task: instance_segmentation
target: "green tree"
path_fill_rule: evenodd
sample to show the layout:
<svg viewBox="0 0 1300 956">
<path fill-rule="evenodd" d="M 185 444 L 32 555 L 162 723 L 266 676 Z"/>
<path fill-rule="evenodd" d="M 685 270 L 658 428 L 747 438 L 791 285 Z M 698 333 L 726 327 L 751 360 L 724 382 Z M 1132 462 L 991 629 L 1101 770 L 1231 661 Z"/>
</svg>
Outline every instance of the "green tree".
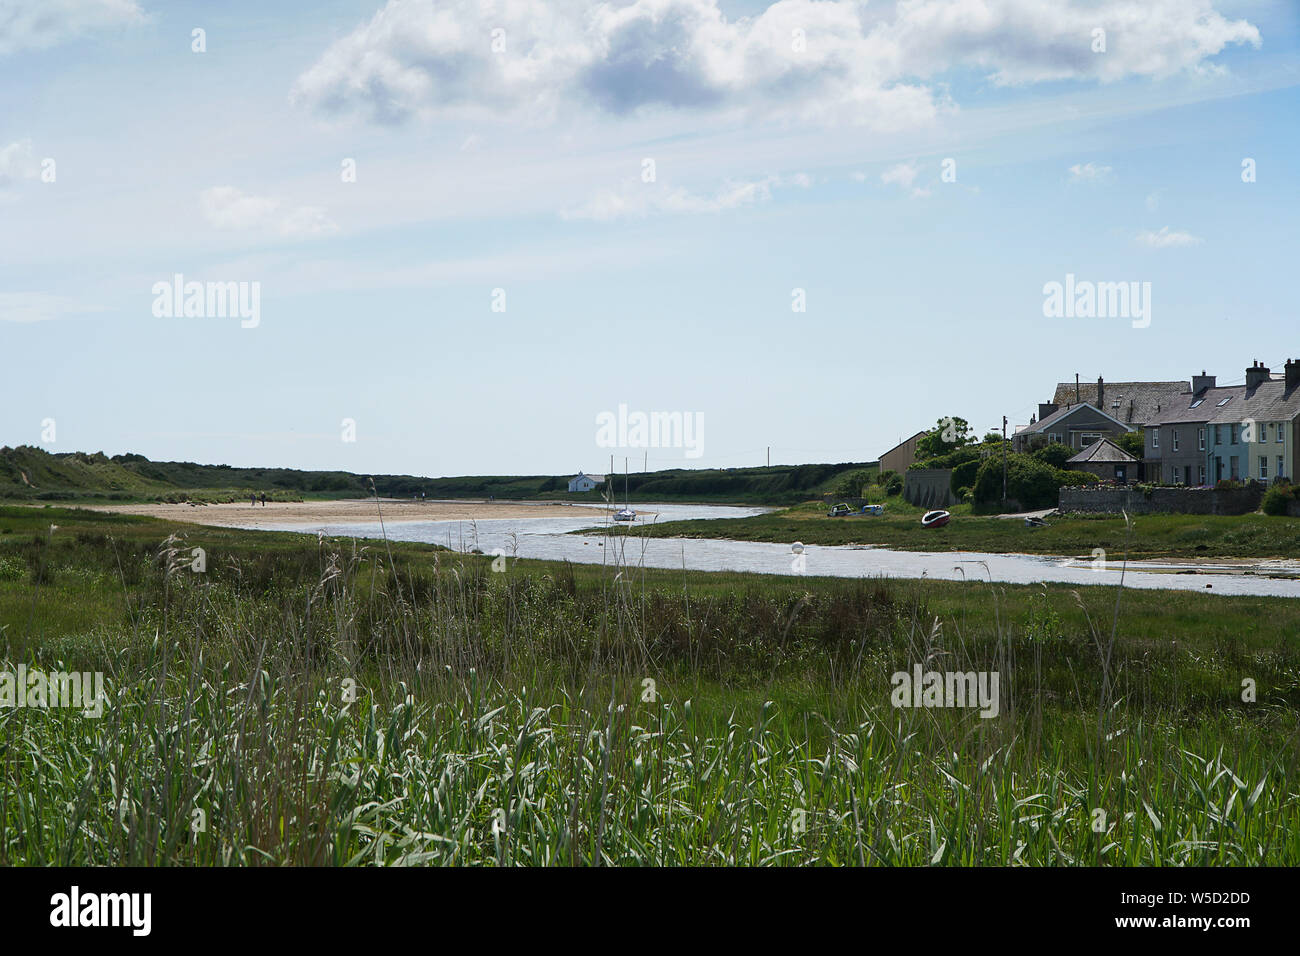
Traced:
<svg viewBox="0 0 1300 956">
<path fill-rule="evenodd" d="M 1140 429 L 1132 432 L 1126 432 L 1113 439 L 1116 445 L 1129 454 L 1140 460 L 1144 457 L 1145 445 L 1144 432 Z"/>
<path fill-rule="evenodd" d="M 918 440 L 916 448 L 917 458 L 922 460 L 941 456 L 971 443 L 972 439 L 969 423 L 960 417 L 950 416 L 939 420 L 934 428 Z"/>
</svg>

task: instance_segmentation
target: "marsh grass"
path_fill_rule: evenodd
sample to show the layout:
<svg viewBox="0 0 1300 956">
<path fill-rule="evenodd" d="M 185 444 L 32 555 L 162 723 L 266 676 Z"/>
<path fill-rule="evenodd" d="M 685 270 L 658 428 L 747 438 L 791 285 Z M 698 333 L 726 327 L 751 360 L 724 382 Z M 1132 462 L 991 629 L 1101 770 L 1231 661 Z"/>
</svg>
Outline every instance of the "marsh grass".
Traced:
<svg viewBox="0 0 1300 956">
<path fill-rule="evenodd" d="M 0 863 L 120 865 L 989 865 L 1295 864 L 1300 861 L 1300 799 L 1294 781 L 1300 663 L 1288 610 L 1271 623 L 1254 614 L 1256 602 L 1133 595 L 1115 612 L 1115 593 L 867 580 L 787 580 L 645 571 L 632 541 L 610 542 L 607 567 L 505 562 L 408 545 L 167 527 L 158 522 L 98 523 L 100 516 L 56 515 L 60 530 L 44 537 L 0 510 L 16 533 L 0 545 L 0 559 L 43 562 L 50 570 L 25 633 L 35 581 L 0 581 L 3 669 L 104 670 L 108 704 L 98 720 L 70 710 L 0 709 Z M 889 675 L 918 663 L 937 669 L 1000 672 L 1000 713 L 987 720 L 972 710 L 892 708 Z M 1162 613 L 1217 625 L 1159 632 Z M 208 546 L 208 572 L 187 569 L 191 545 Z M 1258 701 L 1241 701 L 1242 677 L 1258 682 Z"/>
</svg>

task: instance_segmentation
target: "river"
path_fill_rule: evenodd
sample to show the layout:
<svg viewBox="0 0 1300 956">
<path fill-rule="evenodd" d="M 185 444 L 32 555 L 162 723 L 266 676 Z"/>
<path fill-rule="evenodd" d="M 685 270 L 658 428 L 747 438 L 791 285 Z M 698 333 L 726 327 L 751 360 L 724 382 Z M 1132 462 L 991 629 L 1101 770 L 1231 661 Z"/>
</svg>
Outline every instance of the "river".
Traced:
<svg viewBox="0 0 1300 956">
<path fill-rule="evenodd" d="M 626 538 L 570 533 L 608 521 L 602 513 L 533 518 L 468 521 L 407 521 L 386 523 L 384 529 L 390 540 L 440 544 L 459 551 L 479 550 L 489 555 L 597 564 L 616 563 L 657 568 L 790 575 L 992 581 L 1017 584 L 1052 582 L 1083 586 L 1102 586 L 1123 583 L 1126 587 L 1201 591 L 1208 594 L 1270 596 L 1300 598 L 1300 561 L 1279 561 L 1242 565 L 1202 562 L 1130 562 L 1125 570 L 1115 560 L 1102 568 L 1091 561 L 1044 555 L 901 551 L 871 546 L 805 546 L 801 556 L 792 552 L 792 543 L 765 543 L 711 539 L 651 538 L 636 535 L 636 527 L 657 521 L 746 517 L 764 513 L 764 508 L 669 504 L 637 504 L 638 519 Z M 342 536 L 381 537 L 380 524 L 376 522 L 316 525 L 282 524 L 262 528 Z"/>
</svg>

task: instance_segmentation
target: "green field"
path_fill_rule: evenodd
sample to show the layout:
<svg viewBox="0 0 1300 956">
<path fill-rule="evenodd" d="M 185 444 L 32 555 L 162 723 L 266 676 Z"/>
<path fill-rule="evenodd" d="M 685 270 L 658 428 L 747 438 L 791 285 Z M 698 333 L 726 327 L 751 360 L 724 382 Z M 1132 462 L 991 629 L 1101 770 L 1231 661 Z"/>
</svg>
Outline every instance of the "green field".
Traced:
<svg viewBox="0 0 1300 956">
<path fill-rule="evenodd" d="M 813 502 L 749 518 L 709 519 L 655 523 L 637 527 L 632 533 L 657 537 L 719 538 L 735 540 L 826 545 L 877 545 L 901 550 L 1052 554 L 1090 558 L 1098 547 L 1114 557 L 1128 553 L 1132 559 L 1169 558 L 1300 558 L 1300 519 L 1255 514 L 1238 516 L 1142 515 L 1131 517 L 1131 534 L 1123 516 L 1077 515 L 1048 519 L 1049 528 L 1028 529 L 1021 520 L 971 515 L 969 506 L 954 506 L 952 520 L 945 528 L 923 529 L 918 522 L 923 511 L 891 496 L 882 517 L 827 518 L 827 505 Z"/>
<path fill-rule="evenodd" d="M 177 864 L 1216 864 L 1300 864 L 1300 798 L 1295 781 L 1300 675 L 1300 602 L 1165 592 L 872 580 L 798 579 L 508 562 L 415 545 L 214 529 L 65 509 L 0 508 L 0 669 L 103 670 L 108 704 L 99 719 L 68 709 L 0 708 L 0 864 Z M 999 713 L 892 707 L 890 674 L 915 666 L 999 673 Z M 192 571 L 195 546 L 205 550 L 206 571 Z"/>
<path fill-rule="evenodd" d="M 875 463 L 816 464 L 724 469 L 671 469 L 616 477 L 612 487 L 601 486 L 584 494 L 568 493 L 568 475 L 424 477 L 405 475 L 360 475 L 337 471 L 305 471 L 283 468 L 240 468 L 184 462 L 155 462 L 134 453 L 109 457 L 101 453 L 52 453 L 30 446 L 0 447 L 0 499 L 58 502 L 148 501 L 217 503 L 246 500 L 250 493 L 265 493 L 274 500 L 366 497 L 375 492 L 384 497 L 408 498 L 419 493 L 434 499 L 539 499 L 662 501 L 768 504 L 793 504 L 831 490 L 839 478 L 849 472 L 875 473 Z"/>
</svg>

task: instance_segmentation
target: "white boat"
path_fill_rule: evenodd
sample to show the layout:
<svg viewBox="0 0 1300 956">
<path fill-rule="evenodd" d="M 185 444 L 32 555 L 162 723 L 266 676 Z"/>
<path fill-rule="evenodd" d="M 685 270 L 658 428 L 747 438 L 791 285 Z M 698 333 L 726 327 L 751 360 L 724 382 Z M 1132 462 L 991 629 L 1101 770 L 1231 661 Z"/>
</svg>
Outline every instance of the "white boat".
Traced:
<svg viewBox="0 0 1300 956">
<path fill-rule="evenodd" d="M 625 508 L 616 512 L 613 517 L 613 520 L 627 522 L 634 521 L 636 517 L 636 513 L 629 509 Z"/>
</svg>

